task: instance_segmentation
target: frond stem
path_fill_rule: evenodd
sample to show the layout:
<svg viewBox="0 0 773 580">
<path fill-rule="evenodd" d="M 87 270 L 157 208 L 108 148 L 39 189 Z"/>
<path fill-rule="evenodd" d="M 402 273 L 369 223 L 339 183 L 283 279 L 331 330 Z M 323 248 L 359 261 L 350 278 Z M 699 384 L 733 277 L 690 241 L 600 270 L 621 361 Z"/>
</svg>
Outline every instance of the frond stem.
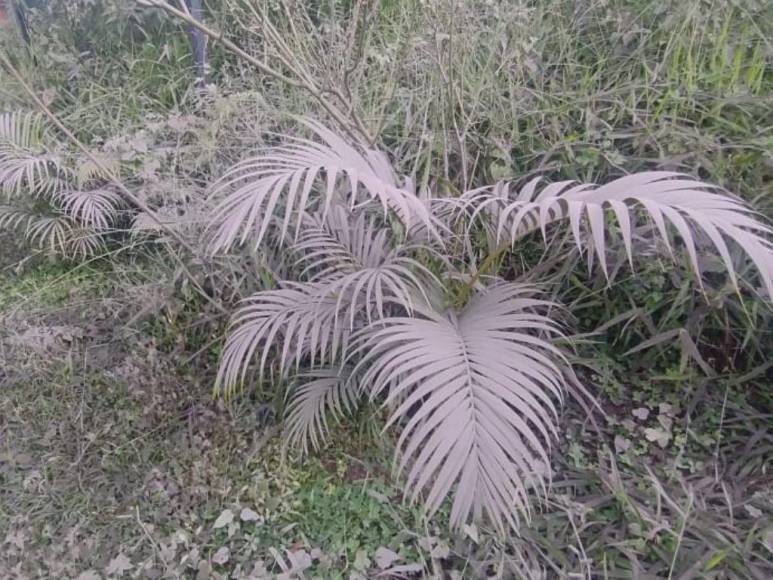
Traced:
<svg viewBox="0 0 773 580">
<path fill-rule="evenodd" d="M 464 286 L 461 294 L 458 300 L 458 306 L 464 305 L 468 300 L 473 288 L 483 274 L 485 274 L 494 264 L 498 258 L 508 250 L 512 245 L 510 241 L 505 241 L 498 246 L 488 255 L 484 259 L 474 273 L 471 274 L 470 278 Z"/>
</svg>

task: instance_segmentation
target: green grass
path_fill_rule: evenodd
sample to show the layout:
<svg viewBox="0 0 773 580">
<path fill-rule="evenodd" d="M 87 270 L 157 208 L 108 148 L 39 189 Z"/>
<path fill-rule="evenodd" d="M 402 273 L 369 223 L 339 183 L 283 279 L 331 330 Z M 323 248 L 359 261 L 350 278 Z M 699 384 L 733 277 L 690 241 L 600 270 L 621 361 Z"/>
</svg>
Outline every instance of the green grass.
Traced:
<svg viewBox="0 0 773 580">
<path fill-rule="evenodd" d="M 422 521 L 417 511 L 402 504 L 398 488 L 392 484 L 383 465 L 385 454 L 362 439 L 362 460 L 341 451 L 301 462 L 295 457 L 286 458 L 275 435 L 264 439 L 266 430 L 252 406 L 240 400 L 227 407 L 209 400 L 209 386 L 182 375 L 172 356 L 162 354 L 152 334 L 118 342 L 104 326 L 95 337 L 56 342 L 46 355 L 13 342 L 14 331 L 34 321 L 38 328 L 65 318 L 74 326 L 88 326 L 91 320 L 83 318 L 81 297 L 120 292 L 101 283 L 98 270 L 75 276 L 67 267 L 46 264 L 0 284 L 0 298 L 6 312 L 19 311 L 2 328 L 3 368 L 0 413 L 0 537 L 19 539 L 23 547 L 3 551 L 0 568 L 38 577 L 74 577 L 88 569 L 102 571 L 112 558 L 124 553 L 134 562 L 183 575 L 198 573 L 198 562 L 191 568 L 181 558 L 195 552 L 207 563 L 220 548 L 229 547 L 233 560 L 214 568 L 233 570 L 240 557 L 248 564 L 266 558 L 268 569 L 276 568 L 270 550 L 317 550 L 312 570 L 319 569 L 323 577 L 346 577 L 343 571 L 369 566 L 377 548 L 391 546 L 410 562 L 418 558 L 416 526 Z M 172 563 L 159 558 L 159 546 L 176 543 L 181 534 L 187 539 Z M 228 529 L 214 529 L 214 523 L 226 508 L 236 513 L 236 523 Z M 246 506 L 259 514 L 260 522 L 239 522 L 239 512 Z M 96 318 L 116 307 L 108 301 L 88 312 Z M 108 357 L 97 356 L 105 341 L 113 342 Z M 84 542 L 92 548 L 86 551 L 78 549 Z M 12 308 L 21 301 L 27 309 Z"/>
<path fill-rule="evenodd" d="M 415 528 L 420 516 L 400 502 L 398 488 L 364 470 L 360 459 L 340 457 L 332 466 L 315 459 L 301 464 L 294 460 L 282 464 L 280 448 L 274 439 L 253 456 L 255 440 L 261 436 L 252 413 L 241 415 L 198 402 L 204 395 L 183 397 L 168 377 L 158 377 L 152 393 L 128 386 L 108 373 L 71 372 L 60 368 L 35 377 L 5 383 L 0 400 L 3 415 L 0 472 L 0 536 L 22 533 L 26 549 L 5 551 L 0 563 L 7 570 L 21 563 L 22 572 L 38 577 L 61 575 L 71 578 L 88 569 L 100 570 L 121 552 L 135 561 L 159 565 L 157 547 L 184 533 L 187 541 L 172 568 L 185 575 L 186 566 L 179 563 L 180 556 L 195 550 L 209 560 L 221 547 L 228 547 L 234 557 L 251 561 L 272 557 L 268 549 L 321 551 L 314 565 L 326 577 L 343 577 L 343 572 L 372 558 L 378 548 L 390 546 L 410 562 L 418 559 Z M 88 553 L 48 553 L 48 546 L 72 532 L 93 547 Z M 235 523 L 224 529 L 214 529 L 215 521 L 226 508 L 237 514 Z M 246 506 L 259 514 L 260 522 L 239 522 L 239 512 Z M 234 561 L 215 568 L 234 570 Z"/>
<path fill-rule="evenodd" d="M 71 291 L 74 287 L 84 293 L 92 292 L 96 295 L 105 294 L 114 283 L 111 277 L 112 266 L 106 262 L 78 266 L 74 269 L 73 264 L 54 260 L 39 262 L 20 275 L 6 275 L 0 279 L 0 308 L 9 307 L 13 305 L 35 304 L 48 307 L 56 307 L 66 305 L 71 296 Z"/>
<path fill-rule="evenodd" d="M 737 385 L 727 378 L 709 383 L 693 372 L 662 368 L 657 376 L 636 371 L 595 351 L 597 375 L 586 377 L 602 387 L 598 398 L 608 415 L 599 433 L 582 410 L 571 404 L 564 419 L 565 439 L 556 455 L 554 494 L 520 536 L 503 537 L 483 527 L 450 534 L 444 509 L 431 522 L 402 500 L 400 485 L 389 476 L 389 439 L 374 439 L 369 430 L 336 429 L 329 448 L 304 460 L 283 454 L 282 445 L 246 398 L 227 404 L 210 400 L 208 385 L 181 371 L 172 354 L 157 349 L 152 333 L 114 343 L 107 358 L 94 355 L 108 335 L 63 343 L 44 357 L 8 341 L 8 332 L 25 320 L 45 323 L 52 311 L 58 320 L 66 309 L 61 295 L 44 289 L 57 286 L 63 272 L 48 265 L 2 285 L 4 304 L 12 303 L 21 288 L 34 289 L 42 302 L 5 326 L 2 340 L 5 374 L 0 397 L 0 536 L 14 543 L 0 555 L 0 566 L 36 577 L 75 577 L 88 569 L 103 573 L 115 557 L 126 556 L 137 576 L 143 570 L 192 579 L 203 570 L 236 575 L 263 568 L 277 573 L 297 559 L 308 558 L 307 577 L 340 578 L 377 573 L 380 551 L 396 554 L 395 565 L 411 565 L 418 570 L 458 570 L 465 578 L 500 572 L 506 577 L 526 564 L 538 567 L 549 561 L 565 572 L 590 570 L 615 577 L 638 565 L 662 576 L 691 569 L 741 576 L 768 569 L 767 538 L 773 522 L 773 500 L 763 475 L 773 453 L 773 436 L 763 410 L 771 408 L 769 389 L 762 377 Z M 67 284 L 76 312 L 83 292 L 94 295 L 95 279 L 70 277 Z M 729 505 L 712 478 L 717 468 L 740 485 Z M 226 509 L 234 516 L 230 524 L 214 527 Z M 256 512 L 258 521 L 241 521 L 244 507 Z M 738 452 L 755 439 L 754 449 Z"/>
</svg>

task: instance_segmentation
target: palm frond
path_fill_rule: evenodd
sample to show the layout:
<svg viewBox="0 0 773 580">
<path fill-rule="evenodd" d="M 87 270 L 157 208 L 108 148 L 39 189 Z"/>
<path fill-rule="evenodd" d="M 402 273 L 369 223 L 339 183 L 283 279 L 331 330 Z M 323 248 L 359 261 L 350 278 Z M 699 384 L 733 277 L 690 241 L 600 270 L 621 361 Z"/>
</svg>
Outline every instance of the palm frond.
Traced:
<svg viewBox="0 0 773 580">
<path fill-rule="evenodd" d="M 10 229 L 18 231 L 26 240 L 30 244 L 50 253 L 74 259 L 87 257 L 95 255 L 102 246 L 102 239 L 96 231 L 83 226 L 68 216 L 54 213 L 40 213 L 22 208 L 7 206 L 0 206 L 0 229 Z"/>
<path fill-rule="evenodd" d="M 25 230 L 30 220 L 36 216 L 27 210 L 22 208 L 6 205 L 2 205 L 0 208 L 0 229 L 9 230 Z"/>
<path fill-rule="evenodd" d="M 271 343 L 284 344 L 279 359 L 280 370 L 285 371 L 293 360 L 298 367 L 303 356 L 311 356 L 311 363 L 337 357 L 346 346 L 349 334 L 356 326 L 385 316 L 391 305 L 397 305 L 410 314 L 418 301 L 429 304 L 428 292 L 440 286 L 440 282 L 426 267 L 406 254 L 412 247 L 405 244 L 391 249 L 387 229 L 378 227 L 362 213 L 354 218 L 348 209 L 337 203 L 325 215 L 305 215 L 304 227 L 292 249 L 299 256 L 295 264 L 310 281 L 299 284 L 288 284 L 284 289 L 259 292 L 248 298 L 234 316 L 227 340 L 216 387 L 228 390 L 241 383 L 256 351 L 263 346 L 258 373 L 263 374 Z"/>
<path fill-rule="evenodd" d="M 76 260 L 88 258 L 97 255 L 104 247 L 104 238 L 100 233 L 87 227 L 78 227 L 70 232 L 67 240 L 67 244 L 63 250 L 62 254 L 67 258 Z"/>
<path fill-rule="evenodd" d="M 63 188 L 54 198 L 60 206 L 62 211 L 83 225 L 98 230 L 107 230 L 115 220 L 117 211 L 121 203 L 121 197 L 113 191 L 107 189 L 77 190 Z"/>
<path fill-rule="evenodd" d="M 348 318 L 352 327 L 357 313 L 364 312 L 369 321 L 374 317 L 384 317 L 384 304 L 395 303 L 410 313 L 417 297 L 428 303 L 427 293 L 440 287 L 440 281 L 422 264 L 408 254 L 420 248 L 431 251 L 418 245 L 401 244 L 392 248 L 389 229 L 378 226 L 363 213 L 352 215 L 344 206 L 336 205 L 324 216 L 319 214 L 308 217 L 293 250 L 300 255 L 296 265 L 302 269 L 301 276 L 321 285 L 320 295 L 327 298 L 335 297 L 340 307 L 348 304 Z"/>
<path fill-rule="evenodd" d="M 287 284 L 285 288 L 259 292 L 243 300 L 243 304 L 232 317 L 215 385 L 215 392 L 229 392 L 244 382 L 248 369 L 258 349 L 262 348 L 258 369 L 259 376 L 263 376 L 273 345 L 279 345 L 278 362 L 281 371 L 286 372 L 293 363 L 298 367 L 303 356 L 310 357 L 309 365 L 313 367 L 316 362 L 335 360 L 345 349 L 349 333 L 347 329 L 338 322 L 337 300 L 320 297 L 319 286 L 314 284 Z"/>
<path fill-rule="evenodd" d="M 325 214 L 331 203 L 339 197 L 354 206 L 362 200 L 379 203 L 384 212 L 392 211 L 407 225 L 419 221 L 425 223 L 431 232 L 435 232 L 435 224 L 425 205 L 409 191 L 398 186 L 388 163 L 382 154 L 371 150 L 362 154 L 325 127 L 308 120 L 306 124 L 322 142 L 293 137 L 286 137 L 287 144 L 269 150 L 261 155 L 238 164 L 226 173 L 214 189 L 214 197 L 222 198 L 215 210 L 212 225 L 215 229 L 212 241 L 213 252 L 225 249 L 236 243 L 244 244 L 250 239 L 255 247 L 259 246 L 274 218 L 278 218 L 280 242 L 284 240 L 292 222 L 299 231 L 305 212 L 315 208 Z M 323 174 L 325 179 L 325 190 L 315 191 L 314 186 Z M 343 181 L 345 191 L 342 195 L 336 189 Z"/>
<path fill-rule="evenodd" d="M 413 500 L 422 489 L 427 489 L 426 506 L 432 514 L 454 489 L 450 523 L 458 527 L 474 516 L 487 515 L 494 523 L 518 525 L 517 507 L 528 519 L 531 490 L 539 496 L 549 475 L 548 449 L 557 432 L 557 401 L 561 400 L 564 385 L 559 352 L 549 341 L 549 337 L 561 335 L 555 322 L 542 312 L 555 306 L 551 303 L 534 297 L 534 288 L 504 283 L 475 296 L 461 313 L 437 314 L 429 318 L 389 318 L 362 333 L 356 351 L 364 355 L 354 371 L 363 371 L 361 381 L 375 396 L 386 390 L 386 404 L 396 404 L 389 425 L 408 417 L 397 445 L 401 451 L 398 472 L 407 469 L 407 487 Z M 407 413 L 418 405 L 418 412 Z"/>
<path fill-rule="evenodd" d="M 60 182 L 59 178 L 62 172 L 58 158 L 48 151 L 44 118 L 40 114 L 11 112 L 0 114 L 0 191 L 7 196 L 14 196 L 26 191 L 32 195 L 49 194 L 55 191 Z"/>
<path fill-rule="evenodd" d="M 329 417 L 338 420 L 355 409 L 359 398 L 359 390 L 356 382 L 351 378 L 351 368 L 324 369 L 300 375 L 296 379 L 305 381 L 290 393 L 291 398 L 287 410 L 287 419 L 286 440 L 288 444 L 300 447 L 307 453 L 310 443 L 316 450 L 324 442 L 329 431 Z"/>
<path fill-rule="evenodd" d="M 336 204 L 324 215 L 318 213 L 307 216 L 293 248 L 299 257 L 296 263 L 302 270 L 300 276 L 309 278 L 313 281 L 329 280 L 349 273 L 356 270 L 380 265 L 384 262 L 390 251 L 389 230 L 377 227 L 372 219 L 367 221 L 365 213 L 354 214 L 341 204 Z"/>
<path fill-rule="evenodd" d="M 54 253 L 64 253 L 67 247 L 70 234 L 77 229 L 77 225 L 71 219 L 66 216 L 58 215 L 43 215 L 41 216 L 36 216 L 28 222 L 26 234 L 27 240 L 32 244 L 40 247 L 45 248 Z"/>
<path fill-rule="evenodd" d="M 672 238 L 669 227 L 678 234 L 700 281 L 700 272 L 697 256 L 701 240 L 718 252 L 733 283 L 738 283 L 727 241 L 732 241 L 744 251 L 756 266 L 768 294 L 773 298 L 773 229 L 756 218 L 754 212 L 741 200 L 713 186 L 674 172 L 644 172 L 620 178 L 602 186 L 564 182 L 553 183 L 538 191 L 538 180 L 533 180 L 514 195 L 501 185 L 469 192 L 459 201 L 459 208 L 474 207 L 474 217 L 496 220 L 496 232 L 499 239 L 516 240 L 532 230 L 541 229 L 545 233 L 547 226 L 559 220 L 568 219 L 572 234 L 580 250 L 595 251 L 603 271 L 607 274 L 606 252 L 608 235 L 607 210 L 614 216 L 629 260 L 633 264 L 632 231 L 634 222 L 633 211 L 642 210 L 654 222 L 655 230 L 670 251 Z"/>
<path fill-rule="evenodd" d="M 37 147 L 41 145 L 45 139 L 46 125 L 44 116 L 39 113 L 5 112 L 7 113 L 0 113 L 0 143 L 9 143 L 19 147 L 30 148 Z"/>
</svg>

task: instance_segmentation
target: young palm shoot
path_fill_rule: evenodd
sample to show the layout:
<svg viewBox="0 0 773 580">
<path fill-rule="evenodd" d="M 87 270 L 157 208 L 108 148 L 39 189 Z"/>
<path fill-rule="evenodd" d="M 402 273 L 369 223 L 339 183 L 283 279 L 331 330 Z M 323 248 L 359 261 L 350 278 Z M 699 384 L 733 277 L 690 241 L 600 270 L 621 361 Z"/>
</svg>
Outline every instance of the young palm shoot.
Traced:
<svg viewBox="0 0 773 580">
<path fill-rule="evenodd" d="M 297 257 L 290 280 L 246 298 L 233 316 L 216 383 L 218 392 L 230 392 L 245 381 L 256 358 L 258 376 L 271 366 L 291 383 L 286 430 L 288 441 L 306 450 L 323 444 L 331 420 L 340 420 L 364 402 L 378 402 L 390 411 L 387 426 L 399 428 L 397 471 L 406 475 L 406 493 L 412 500 L 422 498 L 430 514 L 451 497 L 451 525 L 458 527 L 481 516 L 503 529 L 529 520 L 532 502 L 546 496 L 550 479 L 550 448 L 559 436 L 559 411 L 572 371 L 554 340 L 562 337 L 560 306 L 540 296 L 539 287 L 505 281 L 488 267 L 524 237 L 538 231 L 544 237 L 565 225 L 580 253 L 609 276 L 608 249 L 619 239 L 633 267 L 636 242 L 647 241 L 672 253 L 683 248 L 700 282 L 700 252 L 717 253 L 734 285 L 739 283 L 733 260 L 733 249 L 741 249 L 759 274 L 747 281 L 773 297 L 773 231 L 741 200 L 689 176 L 668 172 L 647 172 L 626 176 L 601 186 L 563 182 L 543 186 L 535 179 L 518 190 L 503 182 L 450 198 L 417 196 L 408 179 L 398 179 L 381 153 L 358 150 L 318 123 L 307 122 L 319 139 L 287 138 L 286 144 L 237 165 L 213 189 L 217 207 L 211 226 L 214 252 L 245 243 L 264 252 L 292 251 Z M 493 251 L 478 264 L 468 264 L 474 231 L 484 231 Z M 448 288 L 461 284 L 465 290 L 453 301 Z"/>
</svg>

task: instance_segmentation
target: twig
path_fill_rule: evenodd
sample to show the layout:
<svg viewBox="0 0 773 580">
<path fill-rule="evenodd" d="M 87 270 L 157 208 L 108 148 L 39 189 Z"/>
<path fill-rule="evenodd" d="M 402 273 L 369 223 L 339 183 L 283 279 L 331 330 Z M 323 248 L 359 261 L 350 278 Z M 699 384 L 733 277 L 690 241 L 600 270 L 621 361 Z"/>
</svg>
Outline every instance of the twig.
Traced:
<svg viewBox="0 0 773 580">
<path fill-rule="evenodd" d="M 313 96 L 350 137 L 363 146 L 367 146 L 373 140 L 358 117 L 350 110 L 349 118 L 324 97 L 324 93 L 307 75 L 304 71 L 300 71 L 288 63 L 285 54 L 280 60 L 301 79 L 297 80 L 289 77 L 271 67 L 266 63 L 250 54 L 230 40 L 224 37 L 224 33 L 216 31 L 189 15 L 162 0 L 136 0 L 142 4 L 158 8 L 180 19 L 190 26 L 197 29 L 214 41 L 218 42 L 228 50 L 254 66 L 262 73 L 291 86 L 303 89 Z"/>
</svg>

